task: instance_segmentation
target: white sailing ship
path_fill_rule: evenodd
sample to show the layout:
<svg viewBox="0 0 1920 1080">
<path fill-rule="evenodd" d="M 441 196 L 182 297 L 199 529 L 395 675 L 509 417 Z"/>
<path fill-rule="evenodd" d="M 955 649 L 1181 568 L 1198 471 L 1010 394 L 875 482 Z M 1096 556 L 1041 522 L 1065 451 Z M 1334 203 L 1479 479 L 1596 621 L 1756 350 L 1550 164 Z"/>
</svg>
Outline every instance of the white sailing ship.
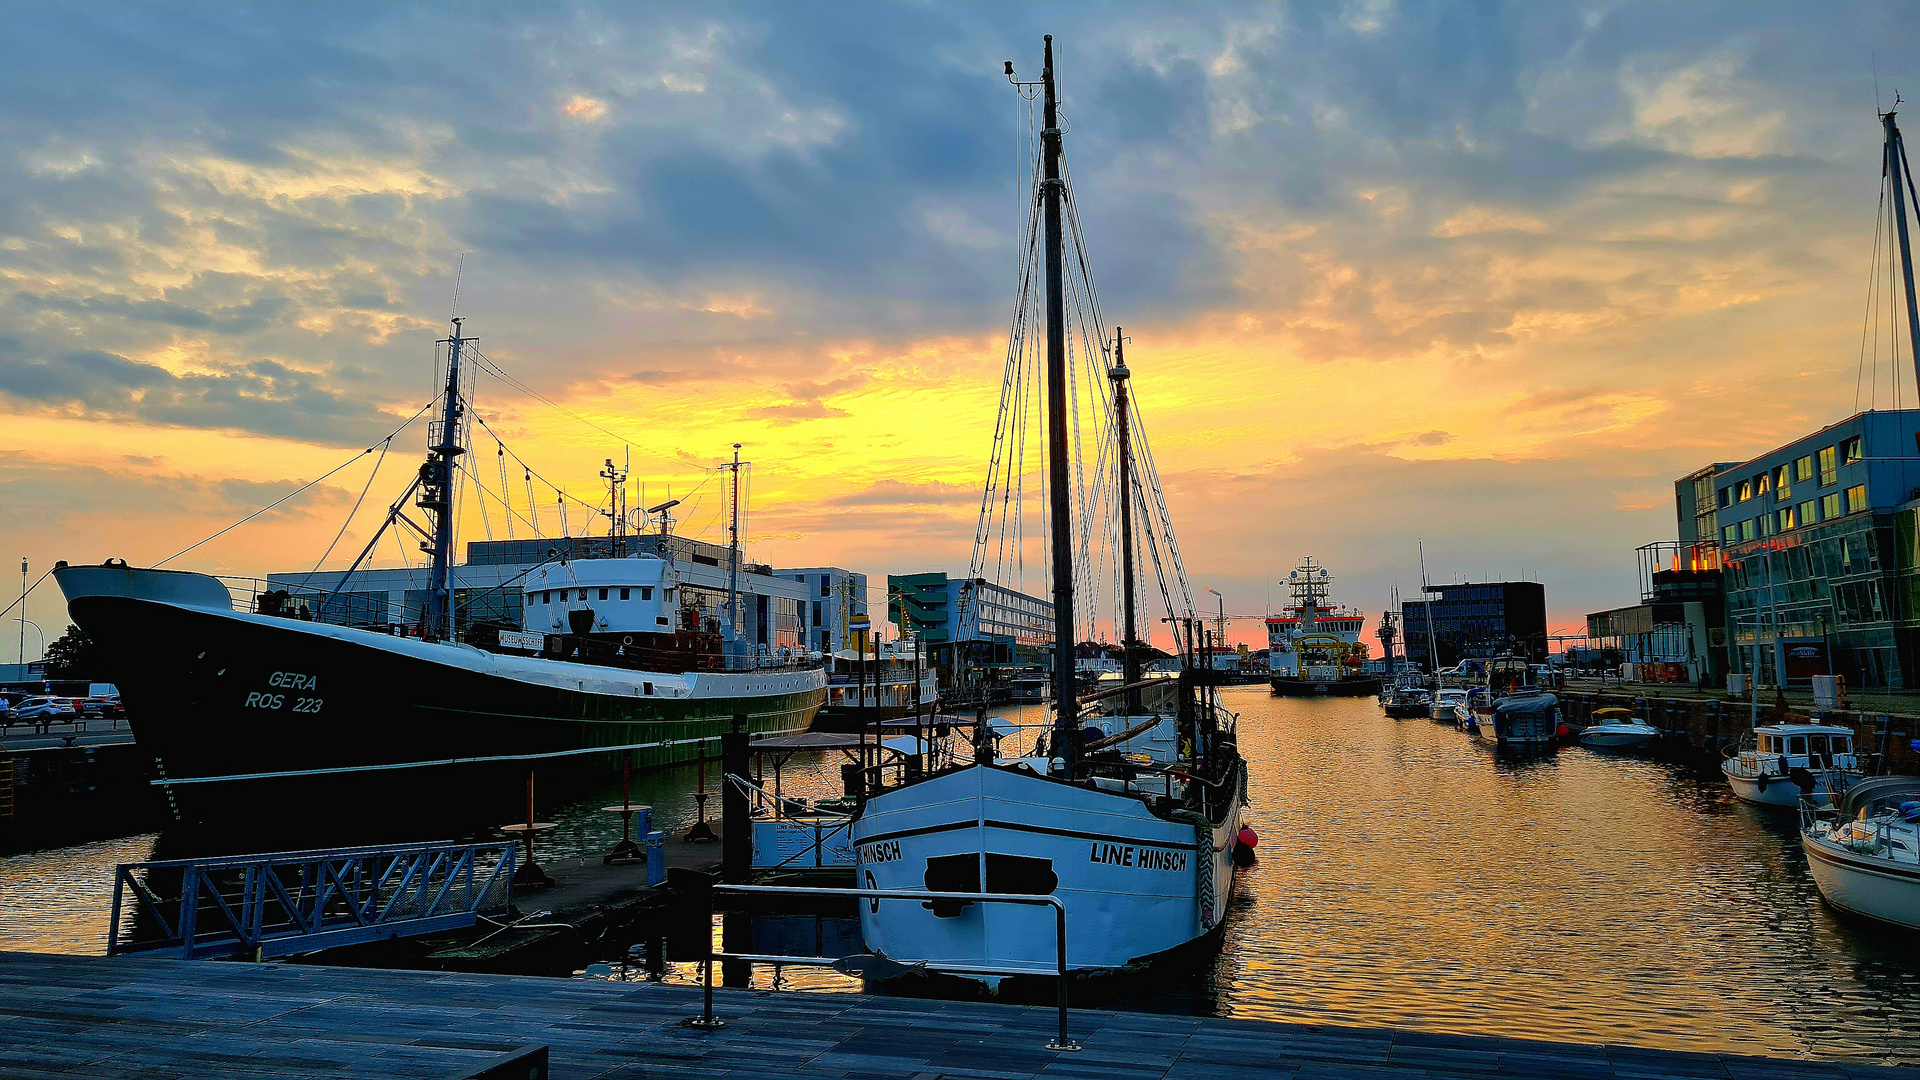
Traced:
<svg viewBox="0 0 1920 1080">
<path fill-rule="evenodd" d="M 987 564 L 995 519 L 1006 538 L 1007 511 L 994 518 L 1011 466 L 1023 458 L 1006 446 L 1025 430 L 1018 413 L 1040 357 L 1025 334 L 1038 279 L 1045 281 L 1049 528 L 1055 623 L 1052 726 L 1027 753 L 1002 757 L 983 739 L 971 761 L 865 794 L 851 826 L 862 886 L 936 892 L 1048 894 L 1066 905 L 1066 965 L 1075 972 L 1111 972 L 1211 938 L 1224 922 L 1237 862 L 1252 853 L 1241 835 L 1246 773 L 1234 741 L 1234 721 L 1213 696 L 1218 677 L 1196 656 L 1191 601 L 1145 442 L 1131 429 L 1122 336 L 1100 326 L 1088 281 L 1074 280 L 1076 309 L 1067 312 L 1064 280 L 1084 271 L 1085 251 L 1064 249 L 1063 216 L 1077 250 L 1082 238 L 1062 173 L 1050 36 L 1041 81 L 1014 85 L 1044 94 L 1044 126 L 1027 231 L 1028 252 L 976 554 L 976 572 Z M 995 983 L 1008 975 L 1053 975 L 1057 961 L 1054 915 L 1051 909 L 953 901 L 871 900 L 860 907 L 867 946 L 895 959 Z M 1121 685 L 1079 696 L 1075 684 L 1076 611 L 1093 612 L 1092 581 L 1116 576 L 1125 671 Z M 1170 617 L 1181 627 L 1182 670 L 1175 678 L 1142 678 L 1136 615 L 1134 548 L 1136 533 L 1147 542 Z M 1069 402 L 1076 393 L 1091 397 L 1098 463 L 1069 462 Z M 1081 333 L 1080 360 L 1093 368 L 1075 387 L 1067 382 L 1069 318 Z M 1097 536 L 1118 540 L 1116 558 L 1074 557 Z M 1098 504 L 1110 510 L 1106 528 L 1097 528 Z M 1090 489 L 1074 495 L 1075 476 Z"/>
</svg>

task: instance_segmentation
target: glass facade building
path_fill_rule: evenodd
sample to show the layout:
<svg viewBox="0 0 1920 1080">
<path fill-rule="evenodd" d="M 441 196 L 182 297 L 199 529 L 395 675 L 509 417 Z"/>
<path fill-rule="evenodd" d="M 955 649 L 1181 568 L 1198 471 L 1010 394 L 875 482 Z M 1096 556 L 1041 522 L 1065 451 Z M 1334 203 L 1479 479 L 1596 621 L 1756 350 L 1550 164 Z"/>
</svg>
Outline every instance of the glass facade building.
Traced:
<svg viewBox="0 0 1920 1080">
<path fill-rule="evenodd" d="M 1920 656 L 1916 656 L 1915 613 L 1920 610 L 1920 557 L 1915 521 L 1920 504 L 1920 409 L 1862 412 L 1743 463 L 1712 466 L 1714 524 L 1723 552 L 1728 666 L 1737 673 L 1758 670 L 1762 684 L 1803 683 L 1813 674 L 1841 674 L 1851 687 L 1920 687 Z M 1700 472 L 1678 482 L 1692 492 Z"/>
<path fill-rule="evenodd" d="M 1408 661 L 1428 671 L 1456 665 L 1460 660 L 1522 654 L 1537 663 L 1545 661 L 1548 649 L 1544 585 L 1536 582 L 1491 582 L 1426 586 L 1429 600 L 1402 602 L 1401 634 Z M 1429 650 L 1438 647 L 1437 664 Z"/>
<path fill-rule="evenodd" d="M 941 572 L 916 574 L 888 576 L 888 618 L 906 633 L 916 634 L 925 642 L 935 666 L 950 668 L 962 649 L 969 665 L 1017 667 L 1049 667 L 1053 638 L 1053 604 L 979 578 L 952 578 Z"/>
</svg>

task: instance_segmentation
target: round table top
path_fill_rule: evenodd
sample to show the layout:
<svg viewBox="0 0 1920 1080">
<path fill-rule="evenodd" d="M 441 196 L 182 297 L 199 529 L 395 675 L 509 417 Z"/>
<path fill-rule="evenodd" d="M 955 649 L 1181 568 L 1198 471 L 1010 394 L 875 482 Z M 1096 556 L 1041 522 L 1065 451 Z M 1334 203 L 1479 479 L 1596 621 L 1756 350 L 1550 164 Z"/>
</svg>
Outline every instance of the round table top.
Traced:
<svg viewBox="0 0 1920 1080">
<path fill-rule="evenodd" d="M 525 823 L 517 823 L 500 826 L 500 830 L 506 832 L 536 832 L 550 830 L 558 827 L 557 823 L 547 822 L 536 822 L 531 824 Z"/>
<path fill-rule="evenodd" d="M 639 811 L 651 811 L 651 806 L 644 804 L 630 804 L 628 805 L 615 805 L 607 806 L 602 808 L 603 812 L 608 812 L 629 813 Z"/>
</svg>

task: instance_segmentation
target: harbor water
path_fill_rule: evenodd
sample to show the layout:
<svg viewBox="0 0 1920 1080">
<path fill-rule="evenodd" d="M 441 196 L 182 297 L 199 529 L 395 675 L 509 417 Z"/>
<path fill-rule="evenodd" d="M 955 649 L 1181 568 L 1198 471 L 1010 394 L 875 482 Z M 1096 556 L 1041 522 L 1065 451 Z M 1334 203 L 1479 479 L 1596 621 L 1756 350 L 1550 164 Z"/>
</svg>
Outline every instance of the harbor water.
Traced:
<svg viewBox="0 0 1920 1080">
<path fill-rule="evenodd" d="M 1426 720 L 1387 720 L 1372 699 L 1275 699 L 1262 686 L 1223 690 L 1223 703 L 1240 714 L 1241 745 L 1252 766 L 1250 821 L 1262 837 L 1259 864 L 1243 874 L 1222 952 L 1209 963 L 1075 990 L 1077 1002 L 1120 1008 L 1684 1049 L 1920 1064 L 1920 946 L 1909 933 L 1834 912 L 1819 900 L 1799 848 L 1794 816 L 1736 803 L 1714 769 L 1573 747 L 1526 759 L 1501 759 L 1470 736 Z M 0 948 L 99 953 L 105 930 L 112 862 L 145 856 L 151 836 L 0 860 Z M 618 819 L 598 809 L 619 799 L 617 784 L 545 815 L 561 823 L 542 858 L 597 858 L 619 834 Z M 655 827 L 682 831 L 695 815 L 692 768 L 635 777 L 634 800 L 655 806 Z M 832 955 L 858 946 L 855 920 L 795 916 L 766 927 L 796 951 Z M 781 772 L 787 795 L 829 795 L 837 786 L 839 757 L 796 756 Z M 755 971 L 753 984 L 804 990 L 859 990 L 859 983 L 819 968 Z M 672 964 L 665 978 L 695 981 L 697 965 Z"/>
</svg>

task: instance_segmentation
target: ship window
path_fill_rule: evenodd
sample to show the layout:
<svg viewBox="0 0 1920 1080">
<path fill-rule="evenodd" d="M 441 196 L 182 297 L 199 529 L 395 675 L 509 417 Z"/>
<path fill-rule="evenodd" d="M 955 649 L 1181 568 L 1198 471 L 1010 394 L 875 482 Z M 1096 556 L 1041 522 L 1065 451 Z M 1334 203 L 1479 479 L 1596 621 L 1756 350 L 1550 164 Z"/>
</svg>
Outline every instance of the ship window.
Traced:
<svg viewBox="0 0 1920 1080">
<path fill-rule="evenodd" d="M 929 857 L 923 879 L 930 892 L 980 892 L 979 859 L 974 853 Z M 963 901 L 935 900 L 924 905 L 940 918 L 956 918 L 969 903 Z"/>
<path fill-rule="evenodd" d="M 630 587 L 622 587 L 620 590 L 620 600 L 625 601 L 630 599 Z"/>
<path fill-rule="evenodd" d="M 990 893 L 1013 894 L 1050 894 L 1058 886 L 1058 878 L 1049 859 L 993 853 L 987 853 L 985 857 L 986 867 L 986 891 Z"/>
<path fill-rule="evenodd" d="M 546 591 L 541 593 L 540 603 L 544 605 L 551 603 L 551 591 Z"/>
<path fill-rule="evenodd" d="M 1788 741 L 1788 754 L 1795 756 L 1804 755 L 1806 752 L 1806 738 L 1803 736 L 1793 736 Z"/>
<path fill-rule="evenodd" d="M 642 601 L 650 601 L 652 597 L 653 588 L 644 586 L 640 588 Z"/>
<path fill-rule="evenodd" d="M 1769 735 L 1761 735 L 1759 742 L 1759 748 L 1762 753 L 1770 754 L 1776 751 L 1775 749 L 1773 737 Z"/>
<path fill-rule="evenodd" d="M 1820 734 L 1815 734 L 1808 737 L 1810 749 L 1813 754 L 1822 755 L 1828 753 L 1828 747 L 1827 736 Z"/>
<path fill-rule="evenodd" d="M 1846 736 L 1840 735 L 1836 735 L 1831 738 L 1833 754 L 1846 754 L 1850 752 L 1850 739 Z"/>
<path fill-rule="evenodd" d="M 643 693 L 646 695 L 654 695 L 654 685 L 650 682 L 643 682 Z"/>
<path fill-rule="evenodd" d="M 599 600 L 604 601 L 609 600 L 609 591 L 606 587 L 599 589 Z"/>
</svg>

